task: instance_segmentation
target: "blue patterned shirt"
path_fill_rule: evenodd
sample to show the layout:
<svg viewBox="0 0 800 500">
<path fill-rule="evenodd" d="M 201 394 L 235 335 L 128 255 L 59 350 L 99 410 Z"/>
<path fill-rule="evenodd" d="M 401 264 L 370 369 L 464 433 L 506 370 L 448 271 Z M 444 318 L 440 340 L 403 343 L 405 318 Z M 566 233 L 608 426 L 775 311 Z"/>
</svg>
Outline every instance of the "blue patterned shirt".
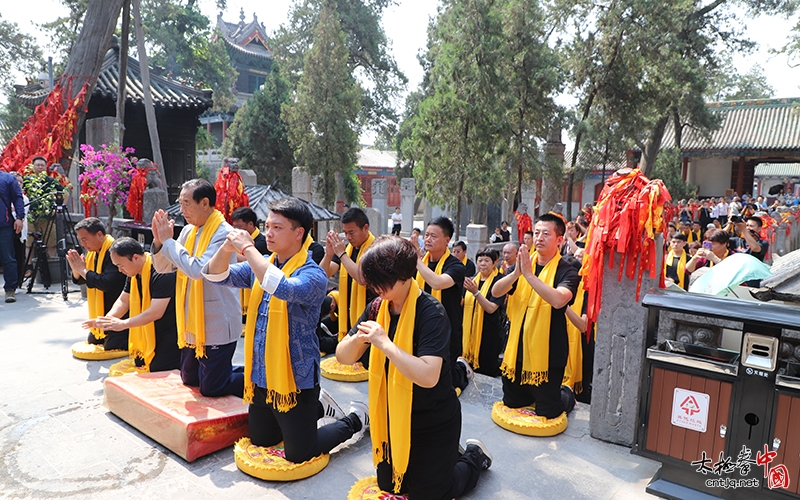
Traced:
<svg viewBox="0 0 800 500">
<path fill-rule="evenodd" d="M 313 388 L 319 382 L 319 344 L 316 331 L 322 304 L 326 293 L 327 277 L 323 269 L 316 264 L 309 255 L 305 263 L 287 279 L 279 269 L 284 265 L 270 266 L 260 286 L 265 290 L 263 300 L 259 306 L 255 329 L 253 352 L 252 382 L 262 388 L 266 387 L 265 353 L 269 303 L 272 295 L 287 302 L 289 321 L 289 344 L 292 367 L 297 388 L 301 390 Z M 207 266 L 203 271 L 207 280 L 217 285 L 235 288 L 252 288 L 255 276 L 247 262 L 230 265 L 229 272 L 216 275 L 207 274 Z"/>
</svg>

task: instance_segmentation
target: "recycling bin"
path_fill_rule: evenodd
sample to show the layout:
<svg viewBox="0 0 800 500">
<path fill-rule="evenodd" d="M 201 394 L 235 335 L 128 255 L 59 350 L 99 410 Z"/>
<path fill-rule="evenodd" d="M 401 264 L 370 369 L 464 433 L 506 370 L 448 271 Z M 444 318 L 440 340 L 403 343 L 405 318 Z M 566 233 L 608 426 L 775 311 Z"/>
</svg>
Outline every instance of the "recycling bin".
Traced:
<svg viewBox="0 0 800 500">
<path fill-rule="evenodd" d="M 646 492 L 663 498 L 678 499 L 709 499 L 713 498 L 750 499 L 758 498 L 773 499 L 800 498 L 800 433 L 794 432 L 800 422 L 800 367 L 779 359 L 782 330 L 800 330 L 800 309 L 789 306 L 660 290 L 644 296 L 643 305 L 648 308 L 646 357 L 640 393 L 637 431 L 633 452 L 661 462 L 662 466 L 648 486 Z M 729 320 L 742 325 L 741 340 L 736 350 L 669 340 L 656 342 L 660 315 L 666 312 L 690 314 L 699 322 L 711 318 Z"/>
</svg>

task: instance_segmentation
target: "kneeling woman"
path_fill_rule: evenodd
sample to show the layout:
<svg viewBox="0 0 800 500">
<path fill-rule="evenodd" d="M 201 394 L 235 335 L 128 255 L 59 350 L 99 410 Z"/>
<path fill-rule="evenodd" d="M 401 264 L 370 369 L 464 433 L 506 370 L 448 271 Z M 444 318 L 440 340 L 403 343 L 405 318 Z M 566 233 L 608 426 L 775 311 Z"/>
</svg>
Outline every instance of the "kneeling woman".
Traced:
<svg viewBox="0 0 800 500">
<path fill-rule="evenodd" d="M 415 280 L 418 254 L 407 240 L 392 236 L 383 236 L 375 241 L 361 259 L 361 270 L 367 285 L 378 293 L 379 297 L 369 304 L 356 326 L 337 346 L 337 360 L 344 364 L 356 362 L 371 343 L 369 387 L 369 410 L 373 457 L 377 469 L 378 485 L 382 490 L 408 494 L 413 498 L 448 499 L 461 496 L 475 487 L 480 473 L 491 465 L 491 456 L 479 440 L 467 440 L 466 452 L 459 454 L 461 419 L 460 404 L 452 386 L 449 352 L 450 326 L 442 304 L 420 289 Z"/>
<path fill-rule="evenodd" d="M 463 356 L 476 372 L 495 377 L 501 376 L 499 355 L 503 345 L 502 307 L 506 297 L 505 293 L 496 298 L 491 292 L 493 285 L 503 277 L 499 274 L 496 265 L 499 255 L 495 249 L 484 249 L 475 254 L 478 271 L 474 278 L 466 277 L 463 286 L 469 293 L 464 298 L 463 335 Z"/>
</svg>

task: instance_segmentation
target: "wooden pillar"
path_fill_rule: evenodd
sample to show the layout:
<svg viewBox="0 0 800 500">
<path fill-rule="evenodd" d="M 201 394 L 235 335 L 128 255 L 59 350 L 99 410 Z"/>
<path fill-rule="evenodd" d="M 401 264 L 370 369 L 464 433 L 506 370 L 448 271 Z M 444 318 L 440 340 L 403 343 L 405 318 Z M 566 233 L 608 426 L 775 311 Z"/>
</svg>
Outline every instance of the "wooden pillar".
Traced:
<svg viewBox="0 0 800 500">
<path fill-rule="evenodd" d="M 741 156 L 739 158 L 738 165 L 736 185 L 736 192 L 740 197 L 743 193 L 744 181 L 745 157 Z"/>
<path fill-rule="evenodd" d="M 684 183 L 687 181 L 688 171 L 688 158 L 683 158 L 682 161 L 682 179 Z"/>
<path fill-rule="evenodd" d="M 224 140 L 227 136 L 227 121 L 223 119 L 222 124 L 222 139 Z"/>
</svg>

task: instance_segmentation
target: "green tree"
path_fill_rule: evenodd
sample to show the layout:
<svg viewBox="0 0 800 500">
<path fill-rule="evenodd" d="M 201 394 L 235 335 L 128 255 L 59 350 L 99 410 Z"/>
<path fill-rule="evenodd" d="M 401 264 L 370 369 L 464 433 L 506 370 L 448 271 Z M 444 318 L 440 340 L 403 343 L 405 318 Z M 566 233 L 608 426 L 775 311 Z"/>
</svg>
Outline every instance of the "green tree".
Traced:
<svg viewBox="0 0 800 500">
<path fill-rule="evenodd" d="M 14 90 L 11 88 L 5 92 L 6 103 L 0 106 L 0 120 L 6 126 L 0 132 L 0 144 L 7 144 L 18 132 L 22 127 L 27 119 L 32 115 L 33 110 L 22 104 L 16 99 Z"/>
<path fill-rule="evenodd" d="M 142 22 L 151 66 L 160 69 L 166 76 L 197 87 L 211 88 L 214 92 L 214 109 L 227 111 L 236 103 L 231 89 L 237 75 L 231 64 L 221 37 L 214 37 L 210 20 L 201 13 L 196 0 L 141 0 Z M 62 0 L 69 10 L 67 15 L 40 26 L 50 34 L 53 47 L 61 57 L 57 62 L 57 67 L 63 67 L 82 25 L 89 0 Z M 131 29 L 131 54 L 135 55 L 135 35 Z M 217 0 L 217 7 L 223 10 L 226 6 L 226 0 Z"/>
<path fill-rule="evenodd" d="M 429 25 L 428 46 L 424 64 L 428 69 L 423 83 L 424 97 L 418 106 L 418 113 L 410 118 L 411 138 L 404 140 L 401 149 L 406 157 L 415 159 L 413 171 L 424 197 L 433 203 L 455 208 L 456 220 L 460 220 L 462 202 L 487 201 L 499 198 L 504 185 L 504 174 L 497 161 L 495 153 L 504 131 L 503 102 L 503 79 L 498 73 L 503 44 L 501 16 L 493 3 L 482 0 L 445 1 L 435 21 Z M 460 237 L 457 223 L 455 238 Z"/>
<path fill-rule="evenodd" d="M 347 63 L 351 74 L 356 75 L 364 83 L 360 88 L 361 109 L 359 119 L 360 125 L 379 133 L 384 140 L 391 140 L 396 132 L 398 117 L 392 103 L 398 99 L 401 91 L 407 83 L 407 79 L 389 52 L 389 43 L 381 24 L 384 9 L 392 4 L 394 0 L 338 0 L 334 7 L 341 27 L 346 37 Z M 312 46 L 320 13 L 327 0 L 297 0 L 290 13 L 289 22 L 276 30 L 274 58 L 282 63 L 285 74 L 292 84 L 296 85 L 304 71 L 305 54 Z"/>
<path fill-rule="evenodd" d="M 667 188 L 673 200 L 687 199 L 696 197 L 698 192 L 698 187 L 693 184 L 684 181 L 681 172 L 682 157 L 680 149 L 675 148 L 671 148 L 662 151 L 657 158 L 652 177 L 662 180 Z"/>
<path fill-rule="evenodd" d="M 651 0 L 614 0 L 600 4 L 585 0 L 563 0 L 555 5 L 569 22 L 570 31 L 575 34 L 568 46 L 569 66 L 573 74 L 573 90 L 579 94 L 578 123 L 575 129 L 577 156 L 582 132 L 587 129 L 594 113 L 600 117 L 595 123 L 607 123 L 631 146 L 643 151 L 642 170 L 651 176 L 666 127 L 672 124 L 679 147 L 683 128 L 688 125 L 704 130 L 711 130 L 718 123 L 704 101 L 710 78 L 720 69 L 723 51 L 750 51 L 754 44 L 742 35 L 743 27 L 734 14 L 732 6 L 743 6 L 751 16 L 759 13 L 790 12 L 795 8 L 792 0 L 716 0 L 707 3 L 685 0 L 662 2 Z"/>
<path fill-rule="evenodd" d="M 747 73 L 739 74 L 729 58 L 723 65 L 718 73 L 710 79 L 708 91 L 706 97 L 708 101 L 724 101 L 771 98 L 775 94 L 775 90 L 769 83 L 762 67 L 758 64 L 753 65 Z"/>
<path fill-rule="evenodd" d="M 360 109 L 360 89 L 351 74 L 347 62 L 348 55 L 345 36 L 336 13 L 335 0 L 328 0 L 322 8 L 315 30 L 312 48 L 306 53 L 303 74 L 299 81 L 293 103 L 282 106 L 282 114 L 288 125 L 289 140 L 294 152 L 297 164 L 307 166 L 311 174 L 320 176 L 321 182 L 320 189 L 323 201 L 328 206 L 332 206 L 337 196 L 337 173 L 342 177 L 348 201 L 360 200 L 360 190 L 353 170 L 359 149 L 357 120 Z"/>
<path fill-rule="evenodd" d="M 32 37 L 21 32 L 16 23 L 2 20 L 0 15 L 0 87 L 7 88 L 12 85 L 12 71 L 18 71 L 29 74 L 33 73 L 41 68 L 42 54 L 40 49 Z"/>
<path fill-rule="evenodd" d="M 294 165 L 291 148 L 289 146 L 286 122 L 281 117 L 281 106 L 290 101 L 291 91 L 288 81 L 284 78 L 278 63 L 273 64 L 264 84 L 237 112 L 223 144 L 223 150 L 226 155 L 239 158 L 242 168 L 254 170 L 263 184 L 270 184 L 277 179 L 279 185 L 288 188 L 291 184 L 291 172 Z"/>
</svg>

